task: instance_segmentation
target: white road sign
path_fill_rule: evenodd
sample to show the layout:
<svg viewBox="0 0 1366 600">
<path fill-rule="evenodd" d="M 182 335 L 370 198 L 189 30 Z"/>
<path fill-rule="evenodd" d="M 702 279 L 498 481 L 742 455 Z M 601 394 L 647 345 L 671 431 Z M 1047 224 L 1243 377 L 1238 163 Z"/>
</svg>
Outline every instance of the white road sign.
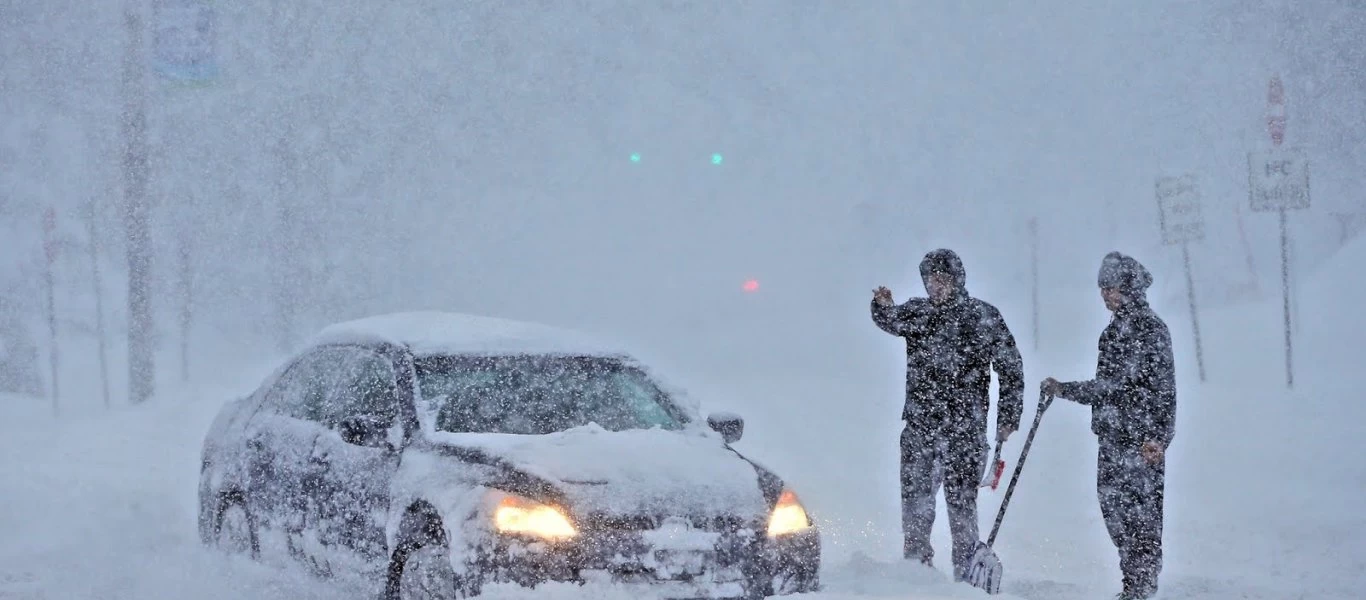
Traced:
<svg viewBox="0 0 1366 600">
<path fill-rule="evenodd" d="M 1273 150 L 1249 152 L 1249 185 L 1251 209 L 1255 211 L 1270 211 L 1304 209 L 1310 208 L 1308 160 L 1299 148 L 1278 148 Z"/>
<path fill-rule="evenodd" d="M 1170 245 L 1178 245 L 1190 242 L 1198 242 L 1204 239 L 1204 224 L 1200 204 L 1200 194 L 1194 175 L 1188 174 L 1176 177 L 1159 177 L 1156 183 L 1156 197 L 1158 202 L 1164 243 Z"/>
</svg>

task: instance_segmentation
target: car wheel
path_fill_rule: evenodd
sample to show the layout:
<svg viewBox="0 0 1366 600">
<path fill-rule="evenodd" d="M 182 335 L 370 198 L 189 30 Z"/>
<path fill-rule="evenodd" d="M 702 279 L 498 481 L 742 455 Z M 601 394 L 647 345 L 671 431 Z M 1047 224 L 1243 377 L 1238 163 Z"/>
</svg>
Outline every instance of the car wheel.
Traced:
<svg viewBox="0 0 1366 600">
<path fill-rule="evenodd" d="M 481 592 L 481 581 L 477 574 L 463 576 L 457 575 L 451 567 L 448 549 L 445 544 L 428 544 L 413 550 L 405 560 L 399 580 L 398 600 L 453 600 L 478 596 Z"/>
<path fill-rule="evenodd" d="M 227 496 L 221 500 L 214 526 L 213 540 L 216 547 L 230 554 L 247 554 L 253 559 L 259 558 L 259 543 L 255 521 L 240 498 L 235 496 Z"/>
<path fill-rule="evenodd" d="M 750 579 L 743 585 L 743 600 L 763 600 L 774 595 L 768 581 L 755 579 Z"/>
<path fill-rule="evenodd" d="M 818 577 L 813 574 L 802 572 L 803 573 L 788 574 L 784 576 L 776 577 L 772 580 L 772 596 L 778 596 L 818 592 L 820 588 Z"/>
</svg>

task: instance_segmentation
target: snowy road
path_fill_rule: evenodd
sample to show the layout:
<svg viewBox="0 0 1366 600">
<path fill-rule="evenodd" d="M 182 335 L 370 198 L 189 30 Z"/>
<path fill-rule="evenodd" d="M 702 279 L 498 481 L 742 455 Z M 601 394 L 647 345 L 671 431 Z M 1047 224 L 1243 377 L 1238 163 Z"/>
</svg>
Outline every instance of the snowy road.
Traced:
<svg viewBox="0 0 1366 600">
<path fill-rule="evenodd" d="M 0 470 L 4 501 L 0 521 L 7 541 L 0 545 L 0 599 L 117 598 L 364 598 L 347 586 L 322 582 L 288 569 L 228 559 L 200 547 L 194 529 L 194 486 L 200 437 L 213 413 L 212 401 L 167 402 L 71 421 L 5 429 L 0 448 L 6 458 Z M 1226 441 L 1208 448 L 1218 455 L 1206 461 L 1185 445 L 1176 456 L 1165 597 L 1314 598 L 1355 597 L 1348 585 L 1360 583 L 1366 520 L 1334 517 L 1351 514 L 1352 496 L 1254 492 L 1271 489 L 1255 482 L 1250 448 Z M 945 581 L 942 574 L 894 563 L 896 511 L 889 466 L 894 458 L 884 446 L 895 435 L 845 435 L 835 444 L 820 444 L 832 423 L 870 423 L 872 408 L 857 410 L 818 399 L 842 386 L 808 383 L 786 391 L 803 390 L 811 406 L 828 406 L 844 415 L 839 422 L 818 413 L 790 414 L 797 422 L 785 422 L 779 410 L 760 420 L 758 403 L 746 407 L 752 423 L 743 446 L 791 478 L 827 531 L 826 591 L 811 598 L 972 598 L 986 595 Z M 1046 419 L 997 546 L 1007 566 L 1006 592 L 1026 598 L 1097 598 L 1112 593 L 1116 565 L 1093 501 L 1088 474 L 1092 459 L 1081 412 L 1061 404 Z M 613 592 L 554 585 L 545 592 L 553 598 L 611 598 Z M 984 536 L 1000 496 L 987 492 L 982 498 Z M 947 559 L 947 534 L 941 521 L 935 535 L 942 563 Z M 752 399 L 771 384 L 751 383 Z M 1313 576 L 1337 571 L 1337 580 L 1316 580 Z M 1241 456 L 1220 469 L 1220 456 Z M 1355 484 L 1359 488 L 1362 468 L 1354 464 Z M 1304 489 L 1293 480 L 1281 479 L 1291 489 Z M 1200 418 L 1200 409 L 1193 409 L 1188 421 Z"/>
</svg>

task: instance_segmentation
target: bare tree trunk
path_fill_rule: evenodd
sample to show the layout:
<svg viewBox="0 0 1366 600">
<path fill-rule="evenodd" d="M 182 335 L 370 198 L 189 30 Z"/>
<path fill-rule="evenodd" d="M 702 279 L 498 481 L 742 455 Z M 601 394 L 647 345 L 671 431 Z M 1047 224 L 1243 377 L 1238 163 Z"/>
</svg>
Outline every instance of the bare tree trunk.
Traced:
<svg viewBox="0 0 1366 600">
<path fill-rule="evenodd" d="M 88 207 L 89 213 L 87 217 L 89 255 L 91 262 L 91 272 L 95 305 L 95 326 L 98 345 L 98 356 L 102 387 L 103 402 L 106 409 L 110 408 L 110 387 L 107 354 L 107 338 L 104 317 L 103 291 L 99 257 L 97 214 L 96 204 L 92 198 Z"/>
</svg>

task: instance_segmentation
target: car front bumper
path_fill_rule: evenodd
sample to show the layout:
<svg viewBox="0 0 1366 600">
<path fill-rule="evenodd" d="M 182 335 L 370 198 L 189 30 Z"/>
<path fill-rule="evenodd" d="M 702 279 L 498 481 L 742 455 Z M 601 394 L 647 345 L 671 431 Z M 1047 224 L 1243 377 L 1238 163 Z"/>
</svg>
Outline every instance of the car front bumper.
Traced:
<svg viewBox="0 0 1366 600">
<path fill-rule="evenodd" d="M 804 531 L 772 539 L 751 529 L 716 532 L 690 530 L 586 531 L 573 541 L 553 544 L 510 537 L 497 537 L 482 567 L 487 582 L 514 582 L 531 588 L 544 582 L 607 583 L 649 589 L 649 596 L 671 599 L 749 598 L 816 591 L 819 587 L 820 533 L 814 526 Z"/>
</svg>

